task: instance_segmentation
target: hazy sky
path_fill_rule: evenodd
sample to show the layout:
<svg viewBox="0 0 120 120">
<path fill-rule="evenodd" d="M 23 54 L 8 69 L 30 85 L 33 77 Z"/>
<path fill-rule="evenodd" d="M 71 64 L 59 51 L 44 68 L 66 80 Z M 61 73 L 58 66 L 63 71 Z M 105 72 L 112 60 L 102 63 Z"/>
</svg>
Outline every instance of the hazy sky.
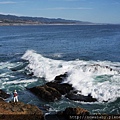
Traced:
<svg viewBox="0 0 120 120">
<path fill-rule="evenodd" d="M 93 22 L 100 23 L 120 23 L 120 0 L 0 0 L 0 14 L 9 14 L 23 16 L 31 16 L 40 17 L 55 18 L 59 18 L 76 20 Z"/>
</svg>

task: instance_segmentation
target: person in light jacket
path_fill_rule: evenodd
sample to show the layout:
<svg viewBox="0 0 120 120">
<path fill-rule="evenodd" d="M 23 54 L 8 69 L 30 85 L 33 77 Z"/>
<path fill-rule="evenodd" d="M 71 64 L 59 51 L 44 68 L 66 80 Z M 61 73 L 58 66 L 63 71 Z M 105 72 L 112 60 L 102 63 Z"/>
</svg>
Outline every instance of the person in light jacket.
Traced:
<svg viewBox="0 0 120 120">
<path fill-rule="evenodd" d="M 18 102 L 18 95 L 16 89 L 13 94 L 14 98 L 14 102 Z"/>
</svg>

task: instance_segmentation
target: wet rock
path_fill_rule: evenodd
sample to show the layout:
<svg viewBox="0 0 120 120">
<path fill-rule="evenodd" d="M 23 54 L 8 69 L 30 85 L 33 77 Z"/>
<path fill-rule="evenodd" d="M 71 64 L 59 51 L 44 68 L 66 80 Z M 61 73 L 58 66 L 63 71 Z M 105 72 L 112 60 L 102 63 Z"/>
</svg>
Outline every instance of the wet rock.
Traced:
<svg viewBox="0 0 120 120">
<path fill-rule="evenodd" d="M 93 99 L 91 95 L 85 96 L 80 94 L 76 94 L 79 92 L 77 91 L 75 91 L 71 84 L 65 83 L 62 82 L 68 77 L 68 73 L 66 71 L 66 73 L 55 77 L 54 81 L 46 83 L 46 84 L 42 86 L 32 87 L 34 88 L 29 88 L 29 90 L 40 98 L 44 100 L 49 102 L 53 102 L 57 100 L 60 100 L 62 95 L 66 95 L 65 97 L 69 98 L 70 100 L 79 101 L 90 102 L 94 102 L 98 100 L 94 98 Z"/>
<path fill-rule="evenodd" d="M 1 98 L 0 98 L 0 102 L 6 102 Z"/>
<path fill-rule="evenodd" d="M 69 120 L 73 119 L 77 119 L 79 118 L 77 117 L 82 117 L 78 119 L 80 120 L 87 120 L 83 117 L 85 116 L 89 116 L 90 113 L 86 110 L 82 108 L 78 107 L 75 108 L 70 107 L 66 108 L 63 112 L 58 112 L 58 117 L 59 115 L 61 119 L 61 115 L 63 120 L 64 117 L 64 119 Z"/>
<path fill-rule="evenodd" d="M 4 99 L 6 99 L 10 97 L 10 94 L 5 93 L 4 91 L 0 89 L 0 97 Z"/>
<path fill-rule="evenodd" d="M 29 88 L 30 91 L 35 94 L 40 98 L 41 98 L 46 101 L 51 102 L 55 102 L 53 101 L 60 100 L 61 99 L 61 95 L 59 91 L 58 91 L 54 88 L 50 87 L 46 85 L 42 85 L 44 86 L 39 86 L 31 88 Z"/>
<path fill-rule="evenodd" d="M 63 74 L 59 75 L 55 77 L 54 82 L 57 83 L 61 83 L 68 77 L 68 73 L 66 72 Z"/>
<path fill-rule="evenodd" d="M 73 88 L 71 84 L 66 83 L 62 83 L 66 78 L 67 76 L 68 78 L 68 73 L 67 72 L 64 74 L 62 74 L 58 76 L 56 76 L 53 82 L 49 82 L 45 84 L 48 86 L 54 88 L 57 90 L 63 95 L 69 93 L 72 89 L 73 91 Z"/>
<path fill-rule="evenodd" d="M 35 74 L 32 72 L 31 73 L 27 73 L 27 75 L 32 76 Z"/>
<path fill-rule="evenodd" d="M 33 72 L 26 69 L 25 69 L 24 73 L 29 76 L 34 76 L 34 73 Z"/>
<path fill-rule="evenodd" d="M 66 111 L 63 111 L 63 114 L 66 115 L 89 115 L 89 112 L 86 110 L 82 108 L 78 107 L 75 108 L 69 107 L 64 110 Z"/>
<path fill-rule="evenodd" d="M 61 83 L 63 80 L 64 79 L 67 77 L 67 73 L 57 76 L 56 77 L 54 81 L 53 82 L 49 82 L 42 86 L 32 87 L 34 88 L 29 88 L 29 90 L 40 98 L 44 100 L 49 102 L 53 102 L 57 100 L 60 100 L 62 95 L 64 95 L 68 93 L 72 90 L 73 90 L 73 89 L 72 85 L 71 85 L 67 83 Z"/>
<path fill-rule="evenodd" d="M 79 101 L 90 102 L 94 102 L 98 100 L 96 98 L 92 98 L 92 96 L 90 95 L 86 96 L 79 94 L 73 93 L 75 92 L 71 92 L 69 93 L 64 97 L 66 97 L 70 99 L 70 100 Z"/>
<path fill-rule="evenodd" d="M 50 115 L 52 114 L 50 114 L 45 116 L 45 119 L 48 120 L 87 120 L 85 119 L 84 118 L 84 116 L 89 116 L 90 113 L 86 110 L 82 108 L 78 107 L 75 108 L 70 107 L 66 108 L 64 111 L 60 111 L 55 114 Z M 82 117 L 83 119 L 82 119 L 78 117 Z"/>
<path fill-rule="evenodd" d="M 72 85 L 71 85 L 67 83 L 59 84 L 55 82 L 49 82 L 45 84 L 48 86 L 54 88 L 57 90 L 63 95 L 69 93 L 72 89 L 73 91 L 73 89 Z"/>
</svg>

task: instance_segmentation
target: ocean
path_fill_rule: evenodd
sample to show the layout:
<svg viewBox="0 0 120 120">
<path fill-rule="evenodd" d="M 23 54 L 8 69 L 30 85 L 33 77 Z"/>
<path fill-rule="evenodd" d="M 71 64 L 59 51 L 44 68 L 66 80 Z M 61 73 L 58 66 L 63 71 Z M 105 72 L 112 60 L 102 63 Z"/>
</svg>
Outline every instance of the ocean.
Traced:
<svg viewBox="0 0 120 120">
<path fill-rule="evenodd" d="M 19 97 L 19 101 L 27 103 L 36 105 L 46 113 L 53 113 L 57 111 L 63 110 L 67 107 L 74 107 L 78 106 L 88 110 L 92 114 L 97 113 L 116 114 L 120 114 L 120 25 L 44 25 L 36 26 L 30 25 L 32 26 L 0 26 L 0 89 L 4 90 L 12 96 L 5 101 L 10 101 L 13 99 L 12 94 L 15 89 L 18 91 Z M 27 90 L 26 91 L 26 87 L 30 88 L 36 86 L 45 84 L 46 82 L 53 81 L 56 76 L 64 73 L 69 72 L 68 78 L 63 82 L 70 83 L 77 90 L 81 91 L 81 95 L 86 95 L 90 94 L 99 101 L 93 103 L 85 102 L 73 101 L 68 99 L 64 97 L 60 100 L 55 102 L 46 102 L 39 99 L 34 95 Z M 47 112 L 42 106 L 46 106 L 50 109 Z M 28 75 L 33 72 L 33 76 Z"/>
</svg>

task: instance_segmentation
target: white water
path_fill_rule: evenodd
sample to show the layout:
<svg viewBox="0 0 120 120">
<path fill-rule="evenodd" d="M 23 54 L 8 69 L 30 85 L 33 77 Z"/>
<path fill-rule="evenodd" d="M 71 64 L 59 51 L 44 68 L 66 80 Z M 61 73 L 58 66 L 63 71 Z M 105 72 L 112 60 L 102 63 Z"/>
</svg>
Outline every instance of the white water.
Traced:
<svg viewBox="0 0 120 120">
<path fill-rule="evenodd" d="M 23 65 L 23 63 L 21 62 L 14 63 L 6 62 L 1 62 L 0 65 L 0 89 L 4 89 L 5 87 L 9 92 L 8 88 L 13 87 L 15 87 L 15 85 L 21 86 L 22 89 L 24 89 L 24 87 L 25 87 L 31 83 L 37 82 L 39 80 L 37 79 L 33 78 L 35 79 L 31 79 L 17 78 L 13 73 L 15 72 L 11 71 L 11 68 L 14 68 L 18 66 Z M 21 71 L 22 73 L 23 70 L 19 70 L 19 73 Z"/>
<path fill-rule="evenodd" d="M 30 79 L 26 80 L 17 80 L 5 82 L 4 81 L 3 85 L 10 84 L 15 84 L 13 85 L 18 84 L 26 83 L 24 84 L 29 83 L 36 82 L 38 80 L 36 79 Z"/>
<path fill-rule="evenodd" d="M 119 62 L 101 61 L 87 61 L 79 60 L 69 61 L 55 60 L 44 57 L 42 55 L 38 54 L 35 51 L 29 50 L 22 56 L 22 59 L 30 61 L 26 69 L 34 73 L 34 76 L 39 77 L 44 77 L 46 81 L 50 81 L 54 80 L 55 76 L 68 72 L 68 78 L 63 82 L 66 82 L 72 84 L 74 88 L 80 91 L 83 95 L 87 95 L 90 93 L 93 97 L 98 99 L 98 101 L 101 101 L 114 100 L 119 97 L 120 97 L 120 87 L 119 89 L 120 83 L 120 64 Z"/>
</svg>

